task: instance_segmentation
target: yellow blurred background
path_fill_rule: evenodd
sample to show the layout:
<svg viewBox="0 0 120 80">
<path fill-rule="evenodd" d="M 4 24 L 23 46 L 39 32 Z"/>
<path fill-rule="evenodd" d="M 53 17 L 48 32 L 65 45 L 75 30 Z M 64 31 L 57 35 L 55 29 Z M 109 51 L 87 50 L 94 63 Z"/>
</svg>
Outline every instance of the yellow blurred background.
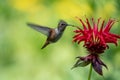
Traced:
<svg viewBox="0 0 120 80">
<path fill-rule="evenodd" d="M 78 68 L 71 70 L 71 68 L 75 62 L 75 57 L 78 56 L 84 56 L 86 55 L 86 51 L 82 46 L 82 44 L 78 45 L 74 43 L 72 43 L 72 38 L 74 34 L 73 32 L 74 28 L 70 27 L 69 27 L 65 30 L 64 34 L 60 40 L 56 43 L 48 46 L 45 49 L 41 50 L 41 48 L 44 43 L 46 39 L 46 36 L 30 28 L 25 23 L 30 22 L 46 26 L 52 27 L 56 27 L 59 21 L 59 20 L 63 19 L 69 23 L 76 25 L 81 25 L 77 19 L 75 18 L 76 16 L 84 19 L 86 17 L 85 16 L 89 18 L 93 17 L 97 19 L 97 18 L 102 17 L 102 19 L 108 20 L 110 18 L 115 18 L 119 20 L 120 20 L 120 0 L 0 0 L 0 80 L 87 80 L 88 73 L 89 71 L 89 66 L 88 66 L 84 68 Z M 103 69 L 105 80 L 120 80 L 120 47 L 120 43 L 119 41 L 119 46 L 115 46 L 111 44 L 110 43 L 110 47 L 101 57 L 103 60 L 107 65 L 109 69 L 110 70 Z M 120 21 L 113 26 L 113 27 L 111 31 L 112 32 L 120 35 Z M 92 76 L 92 80 L 103 80 L 103 77 L 100 76 L 93 71 Z"/>
</svg>

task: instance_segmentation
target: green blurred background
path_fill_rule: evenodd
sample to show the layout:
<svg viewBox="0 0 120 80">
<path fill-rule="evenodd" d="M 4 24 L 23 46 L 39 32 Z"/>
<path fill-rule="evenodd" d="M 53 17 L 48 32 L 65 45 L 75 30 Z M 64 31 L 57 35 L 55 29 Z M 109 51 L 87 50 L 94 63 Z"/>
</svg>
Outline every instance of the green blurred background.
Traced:
<svg viewBox="0 0 120 80">
<path fill-rule="evenodd" d="M 72 38 L 74 34 L 73 32 L 74 28 L 70 27 L 67 28 L 63 36 L 57 43 L 49 45 L 49 46 L 42 50 L 41 49 L 41 48 L 44 43 L 47 37 L 43 35 L 30 28 L 25 23 L 30 22 L 46 26 L 55 27 L 61 18 L 69 23 L 76 25 L 81 25 L 77 19 L 75 17 L 77 16 L 81 18 L 85 18 L 86 15 L 89 18 L 93 17 L 97 18 L 102 17 L 102 19 L 108 20 L 110 18 L 115 18 L 119 20 L 120 20 L 120 0 L 0 0 L 0 80 L 87 80 L 87 78 L 89 70 L 89 66 L 88 66 L 84 68 L 77 68 L 73 70 L 71 70 L 71 68 L 75 62 L 75 57 L 81 55 L 79 56 L 84 56 L 86 55 L 86 51 L 82 46 L 83 43 L 79 45 L 72 43 Z M 120 45 L 116 47 L 112 44 L 110 44 L 110 48 L 101 56 L 102 60 L 106 63 L 109 69 L 110 70 L 103 69 L 105 80 L 120 80 Z M 119 22 L 114 25 L 114 26 L 111 31 L 115 33 L 120 35 L 120 22 Z M 92 76 L 92 80 L 103 80 L 103 77 L 100 76 L 93 71 Z"/>
</svg>

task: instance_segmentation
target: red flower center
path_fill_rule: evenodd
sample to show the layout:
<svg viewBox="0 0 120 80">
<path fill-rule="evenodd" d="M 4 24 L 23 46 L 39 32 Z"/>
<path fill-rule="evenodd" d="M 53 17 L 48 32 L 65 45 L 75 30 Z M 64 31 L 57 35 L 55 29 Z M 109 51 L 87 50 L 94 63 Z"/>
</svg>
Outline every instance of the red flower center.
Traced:
<svg viewBox="0 0 120 80">
<path fill-rule="evenodd" d="M 77 27 L 78 29 L 74 31 L 76 34 L 73 38 L 75 39 L 72 41 L 77 42 L 78 42 L 78 44 L 83 41 L 84 41 L 84 48 L 85 46 L 90 53 L 95 53 L 95 54 L 99 53 L 103 53 L 106 48 L 108 48 L 107 42 L 108 43 L 115 43 L 113 44 L 117 45 L 117 38 L 120 38 L 120 36 L 119 36 L 115 34 L 113 34 L 109 32 L 112 26 L 116 21 L 117 20 L 109 19 L 108 23 L 104 26 L 105 21 L 103 20 L 101 25 L 100 28 L 101 29 L 98 29 L 99 21 L 100 23 L 100 18 L 99 18 L 97 23 L 96 24 L 94 20 L 92 17 L 92 21 L 93 27 L 91 27 L 91 26 L 88 19 L 86 17 L 86 21 L 85 23 L 81 20 L 83 19 L 79 19 L 82 24 L 83 28 L 82 30 L 80 27 Z"/>
</svg>

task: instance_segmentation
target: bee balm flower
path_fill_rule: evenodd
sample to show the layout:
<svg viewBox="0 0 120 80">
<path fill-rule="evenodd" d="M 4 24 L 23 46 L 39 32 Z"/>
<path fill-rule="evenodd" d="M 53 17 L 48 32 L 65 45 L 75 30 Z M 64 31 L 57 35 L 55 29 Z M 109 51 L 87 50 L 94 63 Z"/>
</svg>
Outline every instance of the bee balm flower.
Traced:
<svg viewBox="0 0 120 80">
<path fill-rule="evenodd" d="M 77 56 L 78 60 L 73 67 L 74 68 L 80 66 L 85 66 L 91 63 L 93 68 L 94 68 L 94 69 L 98 74 L 103 75 L 102 70 L 102 66 L 106 67 L 107 69 L 107 66 L 101 61 L 99 56 L 101 56 L 99 55 L 105 51 L 105 50 L 109 48 L 108 43 L 112 43 L 116 45 L 117 47 L 117 40 L 120 39 L 120 36 L 116 35 L 117 34 L 110 33 L 110 30 L 113 25 L 113 24 L 117 21 L 113 19 L 109 19 L 109 20 L 105 25 L 105 21 L 103 20 L 101 24 L 102 25 L 99 25 L 100 21 L 101 18 L 98 19 L 97 23 L 95 22 L 93 18 L 92 17 L 92 21 L 91 19 L 93 25 L 91 26 L 89 21 L 86 17 L 86 21 L 85 22 L 81 21 L 83 20 L 78 18 L 82 24 L 83 28 L 82 30 L 80 27 L 76 27 L 79 28 L 73 32 L 75 32 L 75 36 L 73 38 L 73 42 L 77 42 L 78 44 L 82 42 L 83 40 L 84 44 L 83 46 L 87 49 L 87 50 L 89 54 L 88 56 L 84 57 L 78 57 Z"/>
</svg>

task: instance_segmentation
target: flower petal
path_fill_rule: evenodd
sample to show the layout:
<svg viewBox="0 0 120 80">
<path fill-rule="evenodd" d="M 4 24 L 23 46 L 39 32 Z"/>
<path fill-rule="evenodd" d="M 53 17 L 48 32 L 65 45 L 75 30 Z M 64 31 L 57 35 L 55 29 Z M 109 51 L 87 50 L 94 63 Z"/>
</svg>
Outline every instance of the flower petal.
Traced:
<svg viewBox="0 0 120 80">
<path fill-rule="evenodd" d="M 92 65 L 94 69 L 98 74 L 102 76 L 103 74 L 102 69 L 102 65 L 98 63 L 100 62 L 97 62 L 96 60 L 92 62 Z"/>
<path fill-rule="evenodd" d="M 87 66 L 90 62 L 91 61 L 84 61 L 84 59 L 81 59 L 84 57 L 77 57 L 78 59 L 72 68 L 72 69 L 78 67 L 83 67 Z"/>
</svg>

